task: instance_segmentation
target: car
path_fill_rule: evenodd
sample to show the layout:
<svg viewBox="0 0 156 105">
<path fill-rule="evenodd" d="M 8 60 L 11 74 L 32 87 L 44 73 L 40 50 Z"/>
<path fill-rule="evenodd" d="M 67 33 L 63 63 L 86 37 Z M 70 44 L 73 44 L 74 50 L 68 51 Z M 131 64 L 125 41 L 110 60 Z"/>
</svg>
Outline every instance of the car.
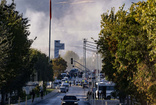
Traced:
<svg viewBox="0 0 156 105">
<path fill-rule="evenodd" d="M 66 93 L 67 92 L 66 87 L 63 87 L 63 86 L 59 88 L 59 92 L 63 92 Z"/>
<path fill-rule="evenodd" d="M 73 95 L 66 95 L 62 98 L 64 99 L 60 99 L 62 100 L 61 105 L 78 105 L 79 98 L 78 100 L 77 97 Z"/>
<path fill-rule="evenodd" d="M 78 86 L 82 85 L 81 84 L 81 82 L 80 81 L 76 81 L 75 85 Z"/>
<path fill-rule="evenodd" d="M 69 83 L 63 83 L 60 85 L 66 87 L 67 91 L 69 90 Z"/>
<path fill-rule="evenodd" d="M 63 83 L 67 80 L 64 79 L 62 79 L 61 82 Z"/>
<path fill-rule="evenodd" d="M 83 88 L 88 88 L 88 84 L 83 84 Z"/>
</svg>

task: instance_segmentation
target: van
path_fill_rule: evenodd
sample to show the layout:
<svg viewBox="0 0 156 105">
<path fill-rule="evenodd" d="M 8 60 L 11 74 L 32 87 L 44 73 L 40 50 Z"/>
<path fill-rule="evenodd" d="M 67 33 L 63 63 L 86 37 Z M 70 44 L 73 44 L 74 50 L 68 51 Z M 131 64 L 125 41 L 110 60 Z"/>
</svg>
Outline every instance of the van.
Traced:
<svg viewBox="0 0 156 105">
<path fill-rule="evenodd" d="M 99 98 L 99 95 L 102 95 L 105 99 L 109 99 L 110 100 L 113 96 L 110 94 L 115 91 L 115 87 L 114 89 L 115 85 L 116 84 L 108 81 L 106 82 L 102 82 L 96 83 L 96 88 L 97 86 L 96 93 L 96 98 Z"/>
</svg>

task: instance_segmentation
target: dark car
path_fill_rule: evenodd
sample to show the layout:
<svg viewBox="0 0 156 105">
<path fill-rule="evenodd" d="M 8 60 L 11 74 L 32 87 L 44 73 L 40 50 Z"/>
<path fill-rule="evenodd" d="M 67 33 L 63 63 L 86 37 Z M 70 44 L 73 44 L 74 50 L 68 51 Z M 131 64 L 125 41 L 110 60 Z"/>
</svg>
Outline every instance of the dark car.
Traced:
<svg viewBox="0 0 156 105">
<path fill-rule="evenodd" d="M 78 105 L 79 98 L 78 100 L 77 97 L 72 95 L 66 95 L 62 98 L 64 99 L 60 99 L 62 100 L 61 105 Z"/>
<path fill-rule="evenodd" d="M 83 84 L 83 88 L 88 88 L 88 85 L 87 84 Z"/>
</svg>

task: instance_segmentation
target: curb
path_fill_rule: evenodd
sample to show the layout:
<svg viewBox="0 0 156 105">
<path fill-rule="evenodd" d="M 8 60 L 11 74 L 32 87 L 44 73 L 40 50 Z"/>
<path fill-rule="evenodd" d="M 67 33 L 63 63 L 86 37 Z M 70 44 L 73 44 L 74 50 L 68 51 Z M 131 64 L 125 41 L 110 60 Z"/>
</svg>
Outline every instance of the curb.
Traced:
<svg viewBox="0 0 156 105">
<path fill-rule="evenodd" d="M 31 103 L 32 99 L 27 100 L 27 105 L 35 105 L 40 102 L 49 98 L 56 96 L 58 93 L 59 95 L 58 89 L 53 90 L 51 93 L 50 93 L 42 97 L 44 98 L 42 100 L 41 97 L 39 97 L 35 98 L 33 104 L 32 101 Z M 26 105 L 26 102 L 21 102 L 20 104 L 16 103 L 17 104 L 10 104 L 13 105 Z"/>
<path fill-rule="evenodd" d="M 41 97 L 39 97 L 40 98 L 39 100 L 31 104 L 31 105 L 36 105 L 37 103 L 40 103 L 42 101 L 56 96 L 56 95 L 59 94 L 58 89 L 55 89 L 53 92 L 50 93 L 43 97 L 43 99 L 41 99 Z M 54 92 L 54 91 L 56 91 Z M 25 105 L 25 104 L 24 105 Z"/>
</svg>

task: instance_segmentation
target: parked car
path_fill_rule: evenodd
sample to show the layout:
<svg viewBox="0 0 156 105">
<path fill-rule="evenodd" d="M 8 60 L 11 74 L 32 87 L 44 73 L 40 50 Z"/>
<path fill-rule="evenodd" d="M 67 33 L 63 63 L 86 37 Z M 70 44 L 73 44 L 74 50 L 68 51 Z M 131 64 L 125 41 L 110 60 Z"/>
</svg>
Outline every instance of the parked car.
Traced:
<svg viewBox="0 0 156 105">
<path fill-rule="evenodd" d="M 60 99 L 62 100 L 61 105 L 78 105 L 79 98 L 78 100 L 77 97 L 72 95 L 66 95 L 62 98 L 64 99 Z"/>
<path fill-rule="evenodd" d="M 59 92 L 63 92 L 66 93 L 67 91 L 66 87 L 62 86 L 59 88 Z"/>
</svg>

